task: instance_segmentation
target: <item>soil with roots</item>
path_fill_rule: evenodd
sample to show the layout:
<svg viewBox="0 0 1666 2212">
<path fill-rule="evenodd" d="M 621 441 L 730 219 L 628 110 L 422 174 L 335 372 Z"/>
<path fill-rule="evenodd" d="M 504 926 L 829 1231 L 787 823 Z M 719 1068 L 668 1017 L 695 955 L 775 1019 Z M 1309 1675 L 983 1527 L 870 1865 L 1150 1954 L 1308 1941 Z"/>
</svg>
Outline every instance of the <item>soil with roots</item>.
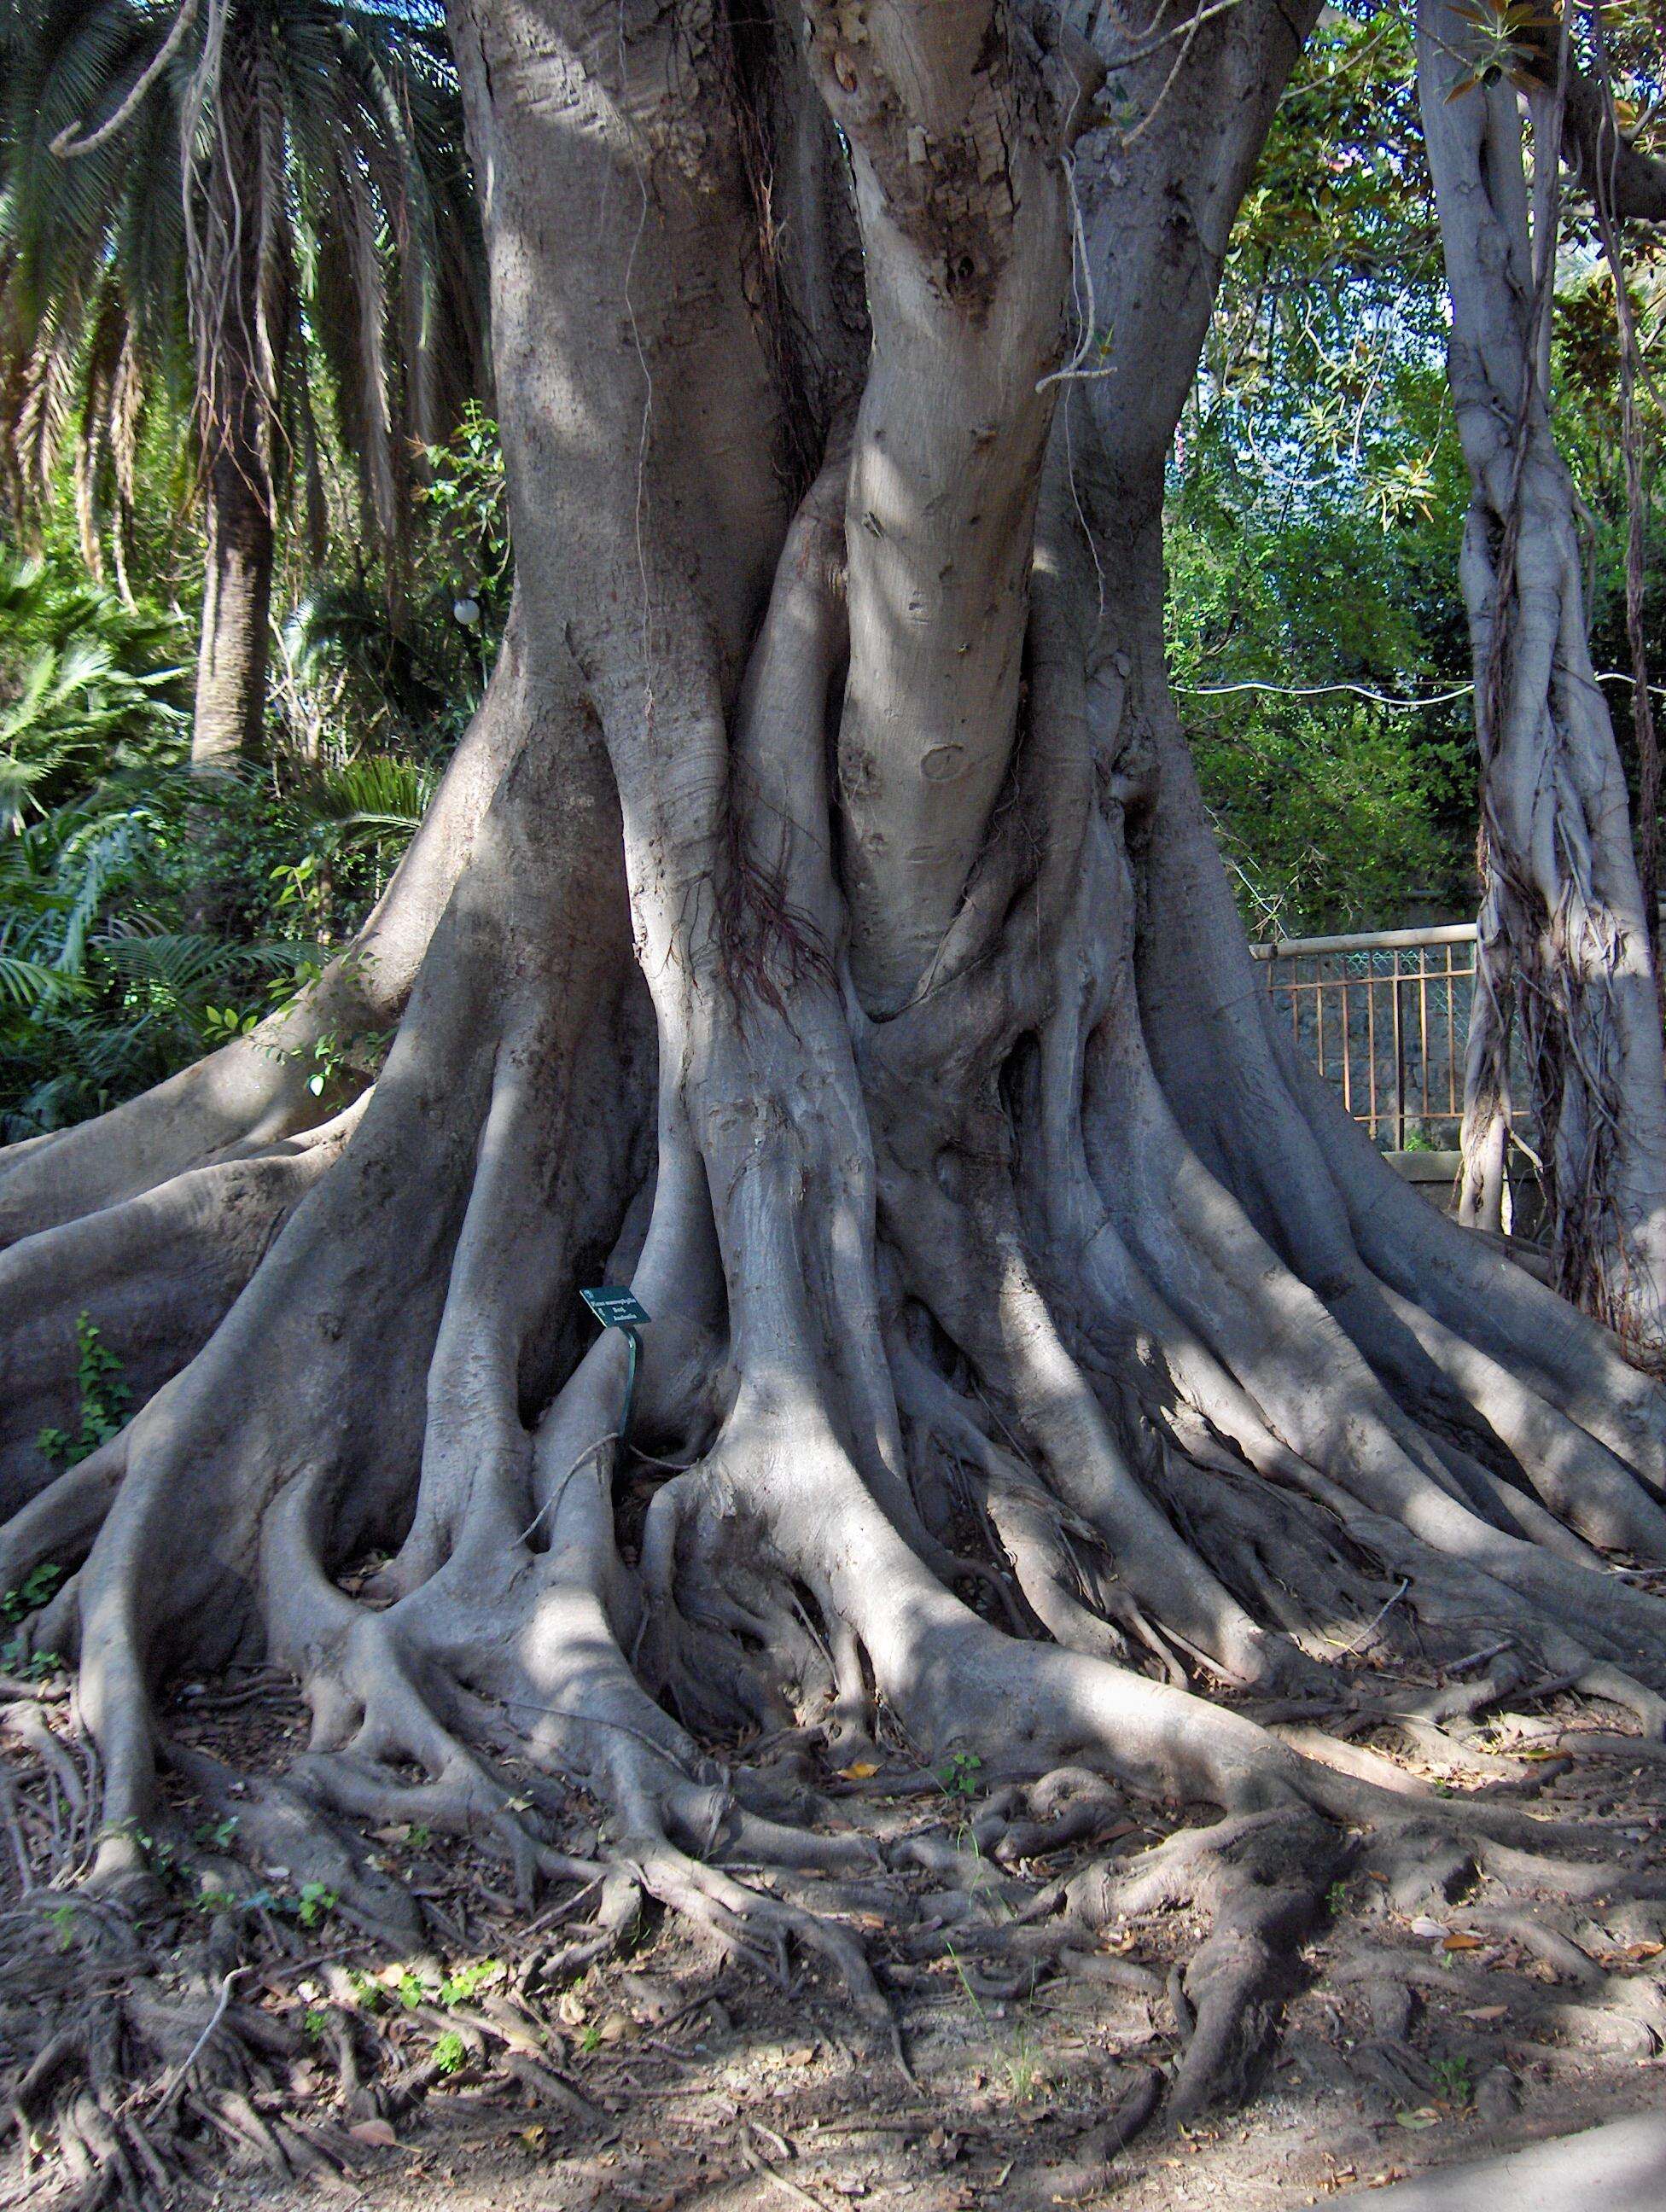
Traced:
<svg viewBox="0 0 1666 2212">
<path fill-rule="evenodd" d="M 287 2205 L 338 2200 L 399 2212 L 429 2207 L 754 2208 L 784 2203 L 965 2212 L 976 2205 L 1122 2204 L 1160 2212 L 1232 2202 L 1266 2212 L 1657 2105 L 1666 2052 L 1666 1914 L 1540 1885 L 1508 1893 L 1470 1869 L 1413 1887 L 1359 1847 L 1344 1852 L 1292 1966 L 1257 2101 L 1176 2129 L 1149 2124 L 1196 2027 L 1183 1977 L 1207 1923 L 1152 1887 L 1146 1869 L 1210 1820 L 1209 1810 L 1133 1803 L 1079 1772 L 1025 1794 L 991 1788 L 965 1763 L 932 1771 L 907 1744 L 881 1744 L 872 1778 L 802 1762 L 828 1832 L 869 1838 L 874 1863 L 865 1882 L 806 1878 L 800 1900 L 864 1942 L 897 2029 L 890 2049 L 868 2045 L 836 1974 L 751 1958 L 639 1897 L 608 1899 L 596 1882 L 562 1885 L 532 1918 L 497 1887 L 490 1858 L 405 1822 L 367 1835 L 355 1855 L 421 1902 L 422 1931 L 368 1927 L 348 1903 L 271 1861 L 253 1891 L 220 1860 L 235 1831 L 183 1770 L 164 1799 L 165 1826 L 196 1843 L 189 1868 L 161 1850 L 152 1893 L 119 1910 L 62 1885 L 63 1852 L 76 1849 L 78 1759 L 66 1698 L 51 1683 L 10 1709 L 0 2036 L 11 2124 L 0 2203 Z M 1657 1856 L 1666 1802 L 1666 1759 L 1642 1738 L 1602 1730 L 1568 1697 L 1552 1696 L 1429 1742 L 1412 1724 L 1361 1732 L 1406 1779 L 1490 1799 L 1528 1796 L 1547 1820 L 1578 1821 L 1614 1881 Z M 168 1713 L 181 1752 L 281 1779 L 305 1740 L 293 1688 L 259 1668 L 181 1684 Z M 42 1762 L 44 1728 L 69 1763 Z M 594 1849 L 581 1814 L 567 1841 Z"/>
<path fill-rule="evenodd" d="M 1165 678 L 1163 476 L 1235 211 L 1302 34 L 1287 0 L 1203 12 L 1171 61 L 1111 9 L 811 5 L 804 13 L 590 0 L 459 0 L 453 22 L 482 189 L 518 581 L 484 705 L 375 915 L 297 1004 L 140 1100 L 0 1156 L 0 1601 L 16 1620 L 0 1686 L 14 1879 L 0 1987 L 16 2194 L 170 2207 L 246 2160 L 321 2183 L 483 2098 L 542 2145 L 591 2149 L 686 2046 L 789 2001 L 903 2114 L 940 2002 L 984 2024 L 1079 2007 L 1101 2069 L 1049 2196 L 1091 2195 L 1122 2137 L 1215 2125 L 1265 2081 L 1287 2011 L 1317 2005 L 1300 2059 L 1373 2126 L 1505 2094 L 1495 2052 L 1651 2060 L 1666 2028 L 1652 1796 L 1666 1716 L 1666 1393 L 1523 1252 L 1446 1220 L 1399 1180 L 1289 1043 L 1247 951 Z M 724 1954 L 724 1989 L 617 2057 L 591 2008 L 668 1943 Z M 577 1294 L 628 1283 L 647 1310 L 640 1372 Z M 1093 97 L 1112 66 L 1165 113 L 1123 141 Z M 777 2195 L 806 2192 L 779 2127 L 733 2136 Z M 994 2171 L 1021 2041 L 982 2061 Z M 1517 1755 L 1565 1697 L 1578 1758 Z"/>
</svg>

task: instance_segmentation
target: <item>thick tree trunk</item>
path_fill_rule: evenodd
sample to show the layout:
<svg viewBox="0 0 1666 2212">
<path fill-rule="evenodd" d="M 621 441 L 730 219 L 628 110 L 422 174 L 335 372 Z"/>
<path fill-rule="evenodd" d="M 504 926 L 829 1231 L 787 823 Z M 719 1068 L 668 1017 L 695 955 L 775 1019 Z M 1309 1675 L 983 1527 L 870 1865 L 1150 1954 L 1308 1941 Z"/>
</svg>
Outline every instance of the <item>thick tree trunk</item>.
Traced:
<svg viewBox="0 0 1666 2212">
<path fill-rule="evenodd" d="M 275 536 L 271 452 L 274 394 L 286 334 L 271 325 L 262 286 L 262 260 L 274 214 L 264 202 L 271 185 L 263 153 L 259 101 L 262 27 L 254 8 L 234 4 L 226 21 L 219 67 L 205 121 L 211 138 L 200 222 L 204 228 L 192 284 L 199 380 L 198 413 L 206 561 L 192 752 L 192 769 L 212 771 L 258 750 L 264 725 Z"/>
<path fill-rule="evenodd" d="M 1307 1729 L 1300 1749 L 1201 1692 L 1225 1683 L 1288 1718 L 1456 1708 L 1405 1683 L 1384 1707 L 1352 1656 L 1435 1670 L 1493 1655 L 1464 1709 L 1550 1676 L 1666 1723 L 1660 1607 L 1600 1553 L 1666 1559 L 1666 1425 L 1657 1391 L 1604 1331 L 1408 1191 L 1289 1050 L 1250 962 L 1166 684 L 1162 634 L 1161 475 L 1242 193 L 1301 33 L 1279 0 L 1173 27 L 989 5 L 748 14 L 582 0 L 458 0 L 453 21 L 485 218 L 518 581 L 512 634 L 478 724 L 364 940 L 282 1028 L 88 1127 L 0 1160 L 0 1308 L 10 1319 L 8 1575 L 53 1558 L 77 1570 L 29 1633 L 74 1658 L 104 1793 L 100 1881 L 133 1880 L 157 1808 L 158 1687 L 173 1669 L 260 1651 L 300 1679 L 314 1715 L 307 1754 L 235 1801 L 246 1842 L 385 1922 L 398 1909 L 341 1823 L 419 1820 L 500 1850 L 526 1890 L 593 1870 L 562 1847 L 571 1791 L 603 1808 L 608 1875 L 756 1950 L 796 1940 L 836 1965 L 876 2024 L 884 2002 L 820 1880 L 869 1870 L 871 1843 L 827 1820 L 814 1791 L 702 1747 L 762 1725 L 858 1773 L 896 1745 L 915 1764 L 962 1756 L 1005 1787 L 981 1851 L 1082 1787 L 1081 1770 L 1226 1815 L 987 1940 L 1050 1959 L 1110 1911 L 1201 1899 L 1215 1929 L 1176 1984 L 1194 2028 L 1168 2101 L 1182 2118 L 1251 2081 L 1298 1944 L 1358 1826 L 1404 1895 L 1527 1838 L 1518 1814 L 1378 1788 L 1380 1765 Z M 67 1410 L 75 1314 L 86 1310 L 151 1395 L 116 1441 L 66 1476 L 30 1460 L 30 1425 Z M 399 1024 L 368 1097 L 315 1106 L 289 1071 L 308 1038 Z M 651 1316 L 625 1436 L 625 1344 L 581 1322 L 577 1288 L 628 1280 Z M 1116 337 L 1106 374 L 1078 375 L 1067 303 L 1091 292 Z M 1091 95 L 1107 68 L 1151 119 L 1123 137 L 1095 126 Z M 167 1342 L 158 1280 L 192 1269 Z M 774 1889 L 748 1886 L 723 1861 L 779 1869 Z"/>
<path fill-rule="evenodd" d="M 1525 1063 L 1558 1288 L 1620 1332 L 1642 1361 L 1666 1361 L 1666 1083 L 1650 926 L 1636 868 L 1624 771 L 1590 653 L 1576 490 L 1554 441 L 1549 408 L 1548 257 L 1555 255 L 1553 181 L 1541 148 L 1560 141 L 1554 94 L 1536 96 L 1537 220 L 1530 222 L 1517 93 L 1504 80 L 1461 90 L 1472 31 L 1453 0 L 1423 0 L 1419 20 L 1419 86 L 1453 310 L 1449 373 L 1473 489 L 1461 566 L 1476 672 L 1483 889 L 1464 1117 L 1462 1218 L 1499 1228 L 1517 1038 Z"/>
</svg>

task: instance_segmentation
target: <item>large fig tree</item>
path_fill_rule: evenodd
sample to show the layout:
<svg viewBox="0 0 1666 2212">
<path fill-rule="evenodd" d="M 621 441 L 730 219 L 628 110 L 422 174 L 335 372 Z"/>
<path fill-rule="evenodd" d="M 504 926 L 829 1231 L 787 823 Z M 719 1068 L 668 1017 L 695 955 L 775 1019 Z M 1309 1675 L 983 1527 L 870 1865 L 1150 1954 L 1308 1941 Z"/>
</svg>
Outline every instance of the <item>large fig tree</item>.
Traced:
<svg viewBox="0 0 1666 2212">
<path fill-rule="evenodd" d="M 1163 476 L 1235 215 L 1313 7 L 1058 9 L 998 1 L 458 0 L 453 23 L 484 213 L 519 585 L 486 703 L 378 912 L 307 1000 L 144 1098 L 4 1158 L 5 1588 L 48 1559 L 76 1565 L 32 1632 L 73 1661 L 104 1796 L 100 1880 L 134 1872 L 157 1799 L 167 1677 L 260 1654 L 299 1678 L 314 1731 L 287 1776 L 233 1778 L 193 1753 L 192 1786 L 237 1810 L 246 1845 L 374 1899 L 337 1824 L 412 1820 L 492 1842 L 532 1888 L 597 1870 L 561 1822 L 575 1786 L 602 1808 L 600 1856 L 619 1881 L 747 1943 L 818 1948 L 879 2007 L 857 1941 L 799 1875 L 872 1864 L 867 1840 L 823 1820 L 806 1771 L 866 1771 L 889 1747 L 1023 1784 L 1084 1768 L 1215 1814 L 1020 1936 L 1042 1951 L 1133 1894 L 1212 1905 L 1171 2108 L 1183 2114 L 1238 2086 L 1350 1831 L 1372 1833 L 1373 1869 L 1449 1884 L 1463 1855 L 1523 1878 L 1522 1813 L 1430 1796 L 1301 1722 L 1371 1698 L 1348 1654 L 1426 1668 L 1389 1705 L 1433 1718 L 1553 1678 L 1662 1725 L 1666 1613 L 1602 1554 L 1666 1559 L 1666 1406 L 1609 1334 L 1401 1182 L 1289 1048 L 1246 951 L 1164 676 Z M 70 1364 L 82 1311 L 122 1359 L 137 1411 L 112 1441 L 52 1476 L 33 1439 L 74 1418 Z M 651 1316 L 631 1396 L 628 1340 L 587 1321 L 579 1289 L 627 1283 Z M 796 1723 L 812 1753 L 791 1788 L 733 1747 Z M 345 1094 L 343 1040 L 394 1031 L 368 1093 Z"/>
</svg>

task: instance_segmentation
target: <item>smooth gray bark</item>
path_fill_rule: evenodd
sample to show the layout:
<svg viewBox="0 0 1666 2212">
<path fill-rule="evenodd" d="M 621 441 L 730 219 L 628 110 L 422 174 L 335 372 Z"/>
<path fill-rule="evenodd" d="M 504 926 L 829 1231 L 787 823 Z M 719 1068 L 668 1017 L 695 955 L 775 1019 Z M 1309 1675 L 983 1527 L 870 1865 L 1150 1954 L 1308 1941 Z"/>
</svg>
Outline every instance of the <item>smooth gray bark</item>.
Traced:
<svg viewBox="0 0 1666 2212">
<path fill-rule="evenodd" d="M 398 1036 L 339 1154 L 288 1209 L 240 1292 L 88 1476 L 41 1482 L 0 1537 L 20 1575 L 59 1542 L 78 1567 L 31 1632 L 73 1654 L 106 1793 L 100 1878 L 129 1877 L 155 1798 L 159 1689 L 173 1668 L 260 1650 L 301 1682 L 314 1730 L 287 1784 L 319 1822 L 417 1818 L 501 1852 L 525 1893 L 580 1870 L 555 1844 L 550 1814 L 577 1787 L 603 1808 L 607 1878 L 750 1945 L 798 1942 L 834 1963 L 874 2024 L 885 2007 L 850 1928 L 722 1864 L 859 1872 L 866 1845 L 780 1811 L 766 1778 L 707 1758 L 710 1735 L 807 1727 L 832 1765 L 866 1765 L 884 1727 L 928 1761 L 963 1754 L 1016 1788 L 1086 1767 L 1226 1816 L 1141 1859 L 1100 1899 L 1203 1904 L 1214 1928 L 1183 1977 L 1197 2021 L 1169 2106 L 1179 2117 L 1244 2088 L 1351 1824 L 1389 1862 L 1523 1841 L 1521 1816 L 1395 1795 L 1380 1762 L 1308 1729 L 1298 1747 L 1203 1693 L 1221 1681 L 1301 1712 L 1371 1692 L 1337 1671 L 1338 1642 L 1438 1668 L 1502 1632 L 1511 1650 L 1477 1699 L 1550 1674 L 1666 1725 L 1658 1603 L 1606 1570 L 1593 1544 L 1662 1551 L 1666 1421 L 1611 1336 L 1410 1194 L 1287 1057 L 1233 914 L 1163 667 L 1162 462 L 1195 365 L 1234 213 L 1302 33 L 1275 0 L 1180 27 L 1073 9 L 1067 29 L 996 6 L 776 16 L 588 0 L 458 0 L 453 23 L 484 210 L 519 585 L 513 637 L 477 726 L 367 938 L 375 960 L 326 981 L 303 1023 L 392 1009 Z M 252 1056 L 233 1056 L 155 1100 L 18 1158 L 4 1176 L 23 1287 L 160 1214 L 187 1247 L 187 1200 L 246 1151 L 260 1177 L 305 1109 Z M 628 1280 L 654 1318 L 624 1439 L 625 1346 L 580 1321 L 577 1288 Z M 1113 374 L 1083 379 L 1064 313 L 1077 209 Z M 1098 69 L 1117 72 L 1151 122 L 1118 142 L 1080 104 Z M 964 746 L 933 812 L 929 760 Z M 203 1524 L 215 1540 L 181 1561 L 177 1528 Z M 615 1476 L 653 1494 L 629 1523 Z"/>
<path fill-rule="evenodd" d="M 1541 283 L 1545 257 L 1554 253 L 1554 199 L 1542 161 L 1530 213 L 1517 93 L 1504 81 L 1459 92 L 1468 29 L 1452 0 L 1423 0 L 1419 16 L 1420 93 L 1453 313 L 1448 370 L 1473 489 L 1461 567 L 1475 666 L 1484 879 L 1463 1137 L 1462 1218 L 1497 1228 L 1511 1099 L 1511 1041 L 1520 1038 L 1538 1131 L 1555 1280 L 1563 1291 L 1617 1329 L 1651 1364 L 1666 1355 L 1666 1081 L 1649 923 L 1639 883 L 1624 776 L 1608 713 L 1590 660 L 1576 492 L 1554 439 L 1548 395 L 1549 301 Z M 1535 96 L 1535 139 L 1554 140 L 1560 118 L 1554 93 Z"/>
</svg>

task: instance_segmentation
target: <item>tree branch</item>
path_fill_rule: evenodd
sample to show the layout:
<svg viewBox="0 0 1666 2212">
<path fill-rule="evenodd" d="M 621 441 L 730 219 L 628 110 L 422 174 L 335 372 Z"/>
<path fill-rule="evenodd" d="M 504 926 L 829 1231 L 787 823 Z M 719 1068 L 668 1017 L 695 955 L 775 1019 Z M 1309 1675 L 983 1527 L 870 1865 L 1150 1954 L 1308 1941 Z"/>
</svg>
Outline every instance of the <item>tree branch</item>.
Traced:
<svg viewBox="0 0 1666 2212">
<path fill-rule="evenodd" d="M 1666 161 L 1641 150 L 1621 133 L 1604 89 L 1576 67 L 1570 66 L 1566 85 L 1563 135 L 1563 155 L 1581 181 L 1616 219 L 1666 222 Z"/>
</svg>

